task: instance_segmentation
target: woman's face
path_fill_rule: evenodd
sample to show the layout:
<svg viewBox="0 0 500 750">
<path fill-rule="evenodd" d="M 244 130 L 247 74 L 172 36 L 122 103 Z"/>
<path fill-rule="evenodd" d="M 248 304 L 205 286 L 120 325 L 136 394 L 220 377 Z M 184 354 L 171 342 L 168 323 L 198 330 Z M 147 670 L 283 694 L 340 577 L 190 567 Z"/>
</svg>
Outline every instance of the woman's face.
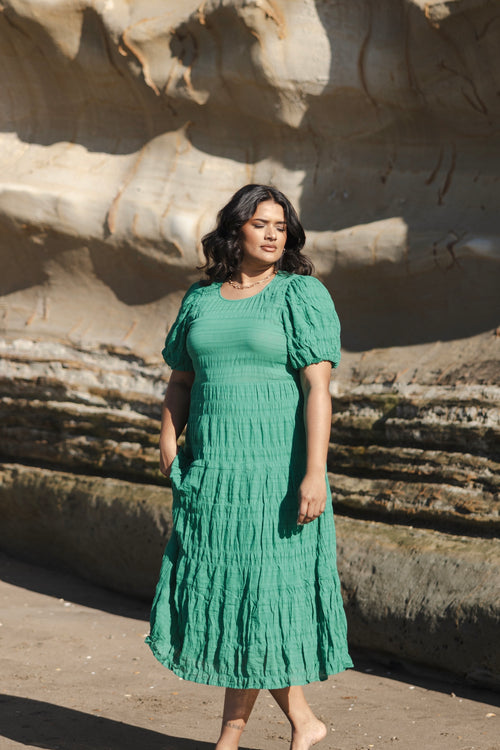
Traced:
<svg viewBox="0 0 500 750">
<path fill-rule="evenodd" d="M 241 227 L 240 244 L 243 253 L 242 264 L 242 269 L 247 269 L 263 270 L 279 260 L 284 251 L 287 235 L 286 222 L 282 206 L 270 200 L 259 203 L 253 216 Z"/>
</svg>

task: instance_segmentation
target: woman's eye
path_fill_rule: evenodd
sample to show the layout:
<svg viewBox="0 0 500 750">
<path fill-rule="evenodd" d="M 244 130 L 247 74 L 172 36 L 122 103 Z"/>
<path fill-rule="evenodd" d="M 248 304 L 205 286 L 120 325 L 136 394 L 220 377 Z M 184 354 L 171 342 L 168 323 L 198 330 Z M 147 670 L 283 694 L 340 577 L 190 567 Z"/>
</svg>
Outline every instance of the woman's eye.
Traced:
<svg viewBox="0 0 500 750">
<path fill-rule="evenodd" d="M 286 232 L 286 227 L 277 227 L 278 231 L 282 233 Z"/>
</svg>

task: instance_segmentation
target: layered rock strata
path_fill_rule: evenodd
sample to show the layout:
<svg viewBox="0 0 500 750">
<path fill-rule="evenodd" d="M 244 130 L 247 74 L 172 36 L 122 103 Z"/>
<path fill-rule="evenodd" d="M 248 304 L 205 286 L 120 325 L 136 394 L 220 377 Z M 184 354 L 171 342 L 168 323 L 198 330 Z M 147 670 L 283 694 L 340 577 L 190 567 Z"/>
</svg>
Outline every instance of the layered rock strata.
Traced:
<svg viewBox="0 0 500 750">
<path fill-rule="evenodd" d="M 334 412 L 328 462 L 330 482 L 337 513 L 428 526 L 441 530 L 489 536 L 498 535 L 500 528 L 500 401 L 495 366 L 487 370 L 500 348 L 500 338 L 487 334 L 468 344 L 468 353 L 461 342 L 425 346 L 411 352 L 394 349 L 357 355 L 348 355 L 332 382 Z M 15 340 L 3 343 L 0 370 L 0 453 L 6 460 L 155 484 L 164 483 L 158 469 L 157 448 L 161 398 L 168 379 L 168 368 L 138 360 L 125 351 L 92 352 L 49 343 Z M 483 365 L 483 384 L 469 383 L 470 370 Z M 452 384 L 447 384 L 446 364 L 456 356 Z M 397 371 L 400 357 L 406 362 L 405 372 Z"/>
</svg>

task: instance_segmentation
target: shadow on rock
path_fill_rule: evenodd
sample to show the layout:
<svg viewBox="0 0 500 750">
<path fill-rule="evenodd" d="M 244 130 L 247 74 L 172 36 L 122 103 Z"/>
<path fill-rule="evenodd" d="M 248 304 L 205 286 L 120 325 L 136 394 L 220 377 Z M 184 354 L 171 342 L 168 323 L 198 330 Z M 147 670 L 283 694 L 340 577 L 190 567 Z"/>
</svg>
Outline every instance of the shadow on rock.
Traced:
<svg viewBox="0 0 500 750">
<path fill-rule="evenodd" d="M 213 743 L 172 736 L 102 717 L 93 716 L 79 711 L 32 699 L 3 694 L 0 698 L 0 735 L 21 744 L 49 750 L 124 750 L 148 747 L 148 750 L 213 750 Z"/>
</svg>

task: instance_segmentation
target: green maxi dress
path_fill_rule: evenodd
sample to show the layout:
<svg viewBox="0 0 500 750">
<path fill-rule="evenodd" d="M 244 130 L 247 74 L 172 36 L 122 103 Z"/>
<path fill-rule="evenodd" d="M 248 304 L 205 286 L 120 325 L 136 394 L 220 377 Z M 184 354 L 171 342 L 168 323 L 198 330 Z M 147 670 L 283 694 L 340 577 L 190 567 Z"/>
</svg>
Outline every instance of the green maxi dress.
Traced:
<svg viewBox="0 0 500 750">
<path fill-rule="evenodd" d="M 336 366 L 340 358 L 339 325 L 331 297 L 321 282 L 312 277 L 279 272 L 267 286 L 250 298 L 228 301 L 221 296 L 221 282 L 205 286 L 196 283 L 188 290 L 176 320 L 168 334 L 162 355 L 174 370 L 195 371 L 185 443 L 172 464 L 173 531 L 164 556 L 151 615 L 151 630 L 147 640 L 157 660 L 182 678 L 201 683 L 237 688 L 278 688 L 318 681 L 353 665 L 347 651 L 346 623 L 336 565 L 334 520 L 331 500 L 320 518 L 303 526 L 297 525 L 298 489 L 305 472 L 306 446 L 300 367 L 328 359 Z"/>
</svg>

